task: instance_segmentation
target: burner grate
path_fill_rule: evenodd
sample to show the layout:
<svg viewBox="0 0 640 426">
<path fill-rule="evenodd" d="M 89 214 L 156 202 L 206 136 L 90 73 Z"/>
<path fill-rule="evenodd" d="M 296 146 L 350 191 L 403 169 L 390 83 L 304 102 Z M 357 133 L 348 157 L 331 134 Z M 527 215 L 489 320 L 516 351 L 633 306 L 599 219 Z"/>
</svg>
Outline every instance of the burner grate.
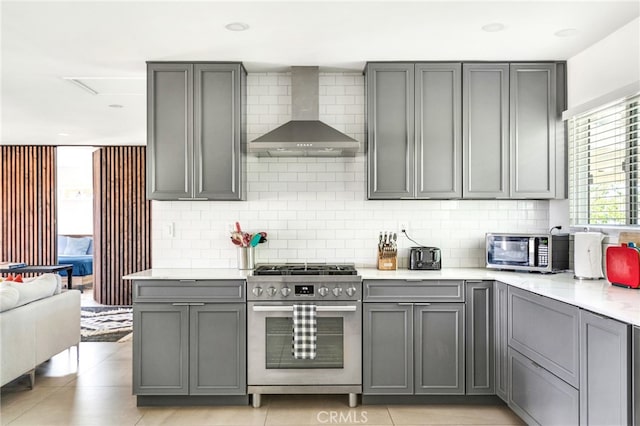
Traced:
<svg viewBox="0 0 640 426">
<path fill-rule="evenodd" d="M 353 264 L 341 264 L 291 263 L 289 264 L 265 264 L 257 265 L 252 275 L 357 275 L 357 272 Z"/>
</svg>

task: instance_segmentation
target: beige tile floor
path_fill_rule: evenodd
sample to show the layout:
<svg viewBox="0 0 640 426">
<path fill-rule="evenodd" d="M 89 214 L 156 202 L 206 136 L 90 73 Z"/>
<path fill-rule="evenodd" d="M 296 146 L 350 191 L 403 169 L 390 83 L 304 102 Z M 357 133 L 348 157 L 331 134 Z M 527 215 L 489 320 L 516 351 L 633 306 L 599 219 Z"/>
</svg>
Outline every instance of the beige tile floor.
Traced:
<svg viewBox="0 0 640 426">
<path fill-rule="evenodd" d="M 381 425 L 517 425 L 524 424 L 508 408 L 501 406 L 447 405 L 390 405 L 360 406 L 351 410 L 347 404 L 347 397 L 343 395 L 264 395 L 261 409 L 255 409 L 249 406 L 231 407 L 136 407 L 135 397 L 131 393 L 131 341 L 121 343 L 80 343 L 80 361 L 76 364 L 76 349 L 72 348 L 57 355 L 37 369 L 35 389 L 29 391 L 25 377 L 3 387 L 0 393 L 0 425 L 73 425 L 267 425 L 352 424 L 372 426 Z"/>
<path fill-rule="evenodd" d="M 120 343 L 80 343 L 80 359 L 77 363 L 75 348 L 62 352 L 40 366 L 36 373 L 36 384 L 33 390 L 28 389 L 25 377 L 3 387 L 0 392 L 0 425 L 20 426 L 73 425 L 218 425 L 346 425 L 350 424 L 371 426 L 388 425 L 522 425 L 520 419 L 504 406 L 446 405 L 384 405 L 348 407 L 346 395 L 264 395 L 262 408 L 255 409 L 250 406 L 200 407 L 136 407 L 136 400 L 132 394 L 131 379 L 132 351 L 131 341 Z"/>
</svg>

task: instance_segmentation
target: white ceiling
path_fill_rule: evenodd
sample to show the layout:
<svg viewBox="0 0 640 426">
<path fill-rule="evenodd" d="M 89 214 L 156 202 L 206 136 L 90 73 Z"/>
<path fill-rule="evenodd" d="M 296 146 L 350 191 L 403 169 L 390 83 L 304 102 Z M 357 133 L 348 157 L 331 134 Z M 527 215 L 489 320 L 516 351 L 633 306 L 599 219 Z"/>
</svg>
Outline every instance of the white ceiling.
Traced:
<svg viewBox="0 0 640 426">
<path fill-rule="evenodd" d="M 242 61 L 249 72 L 286 71 L 290 65 L 320 65 L 321 71 L 344 70 L 362 71 L 367 60 L 565 60 L 636 18 L 640 13 L 640 1 L 517 1 L 487 2 L 478 0 L 465 2 L 445 1 L 352 1 L 229 2 L 211 1 L 180 2 L 158 1 L 8 1 L 1 2 L 2 120 L 1 144 L 117 145 L 146 143 L 145 61 L 195 60 Z M 232 22 L 246 22 L 251 28 L 244 32 L 229 32 L 224 26 Z M 481 30 L 482 25 L 501 22 L 507 27 L 503 32 L 488 33 Z M 564 28 L 577 28 L 576 36 L 560 38 L 553 33 Z M 68 79 L 73 77 L 99 93 L 91 94 Z M 119 104 L 124 108 L 111 108 L 109 104 Z"/>
</svg>

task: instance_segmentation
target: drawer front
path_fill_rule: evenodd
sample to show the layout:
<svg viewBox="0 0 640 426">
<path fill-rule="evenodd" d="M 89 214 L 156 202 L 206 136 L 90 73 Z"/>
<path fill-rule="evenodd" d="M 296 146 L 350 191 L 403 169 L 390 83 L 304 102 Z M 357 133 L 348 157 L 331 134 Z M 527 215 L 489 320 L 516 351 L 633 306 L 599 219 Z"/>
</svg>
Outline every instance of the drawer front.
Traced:
<svg viewBox="0 0 640 426">
<path fill-rule="evenodd" d="M 508 310 L 508 345 L 542 366 L 574 387 L 579 388 L 579 308 L 509 286 L 508 293 L 509 297 Z"/>
<path fill-rule="evenodd" d="M 509 348 L 509 407 L 528 424 L 553 425 L 577 425 L 579 420 L 579 391 L 513 349 Z"/>
<path fill-rule="evenodd" d="M 245 301 L 245 280 L 140 280 L 133 283 L 133 301 L 137 303 L 144 302 L 241 302 Z"/>
<path fill-rule="evenodd" d="M 464 281 L 459 280 L 363 280 L 364 292 L 364 302 L 374 302 L 464 302 Z"/>
</svg>

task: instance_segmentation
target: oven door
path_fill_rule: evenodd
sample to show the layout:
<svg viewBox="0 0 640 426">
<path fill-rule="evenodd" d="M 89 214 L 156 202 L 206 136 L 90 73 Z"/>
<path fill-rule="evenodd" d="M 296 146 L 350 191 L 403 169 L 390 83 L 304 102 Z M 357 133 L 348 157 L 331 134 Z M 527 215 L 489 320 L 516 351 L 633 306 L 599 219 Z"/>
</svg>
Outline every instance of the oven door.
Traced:
<svg viewBox="0 0 640 426">
<path fill-rule="evenodd" d="M 293 333 L 292 303 L 284 302 L 274 302 L 268 303 L 248 302 L 247 342 L 248 384 L 253 386 L 276 385 L 361 385 L 361 335 L 362 329 L 361 302 L 315 302 L 317 309 L 317 346 L 315 359 L 295 359 L 292 352 Z"/>
</svg>

